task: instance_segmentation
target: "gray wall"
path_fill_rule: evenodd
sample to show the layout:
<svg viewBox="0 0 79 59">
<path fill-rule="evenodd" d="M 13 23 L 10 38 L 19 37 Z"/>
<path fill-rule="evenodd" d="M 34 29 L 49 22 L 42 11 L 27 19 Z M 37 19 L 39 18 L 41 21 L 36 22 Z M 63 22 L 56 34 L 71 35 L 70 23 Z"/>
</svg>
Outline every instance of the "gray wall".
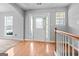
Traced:
<svg viewBox="0 0 79 59">
<path fill-rule="evenodd" d="M 75 3 L 77 4 L 74 4 L 70 5 L 68 12 L 68 31 L 71 33 L 79 35 L 79 4 Z M 74 41 L 74 45 L 77 46 L 78 46 L 78 41 L 72 40 L 73 43 Z"/>
<path fill-rule="evenodd" d="M 17 39 L 17 40 L 23 40 L 24 31 L 23 30 L 24 30 L 24 27 L 23 26 L 25 25 L 23 23 L 24 23 L 24 11 L 18 6 L 15 3 L 13 4 L 13 3 L 6 3 L 6 4 L 2 4 L 2 6 L 3 8 L 0 10 L 0 38 L 6 38 L 6 39 Z M 4 36 L 4 16 L 13 16 L 13 36 Z M 3 9 L 4 10 L 3 12 L 1 10 Z M 6 5 L 8 5 L 6 6 Z M 3 6 L 4 6 L 4 7 Z M 5 10 L 4 9 L 5 9 Z"/>
<path fill-rule="evenodd" d="M 11 39 L 9 38 L 13 39 L 22 40 L 23 38 L 23 18 L 18 14 L 14 12 L 0 12 L 0 36 L 1 38 L 5 38 L 9 39 L 7 38 Z M 13 33 L 14 35 L 10 37 L 9 36 L 5 36 L 4 33 L 4 16 L 13 16 Z M 16 36 L 15 37 L 15 35 L 16 35 Z"/>
<path fill-rule="evenodd" d="M 68 15 L 68 21 L 69 19 L 68 23 L 69 27 L 69 32 L 71 32 L 75 34 L 79 34 L 79 4 L 72 4 L 69 8 Z"/>
<path fill-rule="evenodd" d="M 38 10 L 32 10 L 26 11 L 25 17 L 26 15 L 25 20 L 25 24 L 26 22 L 25 26 L 26 30 L 25 28 L 25 38 L 28 39 L 30 38 L 30 26 L 29 19 L 30 21 L 29 17 L 30 13 L 32 15 L 36 14 L 49 13 L 50 17 L 50 31 L 51 37 L 50 35 L 50 40 L 54 40 L 54 30 L 56 21 L 55 17 L 56 13 L 55 15 L 56 11 L 65 11 L 66 13 L 66 19 L 65 20 L 66 24 L 67 24 L 67 8 L 54 8 L 52 9 L 44 9 L 40 10 L 42 9 Z M 67 25 L 64 27 L 63 26 L 63 30 L 67 30 L 66 29 L 65 27 L 67 27 Z M 29 24 L 29 25 L 28 26 L 28 24 Z M 62 28 L 62 27 L 61 26 L 61 28 Z"/>
</svg>

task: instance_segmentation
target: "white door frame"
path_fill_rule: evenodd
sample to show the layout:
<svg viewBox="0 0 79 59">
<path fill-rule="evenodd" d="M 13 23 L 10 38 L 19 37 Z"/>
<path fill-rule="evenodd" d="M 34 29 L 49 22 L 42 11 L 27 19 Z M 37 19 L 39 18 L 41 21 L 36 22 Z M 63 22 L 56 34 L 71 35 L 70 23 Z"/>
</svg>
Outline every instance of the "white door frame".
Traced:
<svg viewBox="0 0 79 59">
<path fill-rule="evenodd" d="M 47 16 L 48 18 L 49 25 L 48 25 L 48 39 L 46 39 L 46 37 L 45 37 L 45 41 L 50 41 L 50 14 L 49 13 L 34 13 L 34 14 L 29 14 L 29 19 L 30 21 L 29 22 L 31 22 L 32 19 L 32 22 L 33 22 L 32 18 L 33 16 L 40 16 L 41 15 L 41 16 Z M 33 33 L 31 33 L 32 35 L 31 35 L 31 40 L 34 40 L 34 37 L 33 37 L 34 34 Z M 31 27 L 31 23 L 30 23 L 30 26 L 29 27 Z M 33 25 L 32 25 L 32 28 L 33 28 Z M 46 35 L 46 32 L 45 35 Z M 30 28 L 30 29 L 32 29 Z M 33 24 L 33 23 L 32 23 Z M 32 31 L 33 31 L 33 30 Z M 31 31 L 30 31 L 31 32 Z"/>
</svg>

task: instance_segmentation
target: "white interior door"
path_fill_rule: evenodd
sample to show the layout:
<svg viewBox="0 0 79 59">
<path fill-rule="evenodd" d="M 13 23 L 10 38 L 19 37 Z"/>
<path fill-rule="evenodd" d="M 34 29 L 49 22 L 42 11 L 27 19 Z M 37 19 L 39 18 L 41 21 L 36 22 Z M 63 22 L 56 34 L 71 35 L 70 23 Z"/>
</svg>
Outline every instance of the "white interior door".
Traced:
<svg viewBox="0 0 79 59">
<path fill-rule="evenodd" d="M 35 40 L 40 40 L 41 42 L 41 40 L 45 41 L 46 40 L 50 40 L 50 32 L 49 31 L 50 27 L 49 29 L 50 25 L 48 15 L 33 15 L 31 21 L 31 29 L 32 39 Z"/>
</svg>

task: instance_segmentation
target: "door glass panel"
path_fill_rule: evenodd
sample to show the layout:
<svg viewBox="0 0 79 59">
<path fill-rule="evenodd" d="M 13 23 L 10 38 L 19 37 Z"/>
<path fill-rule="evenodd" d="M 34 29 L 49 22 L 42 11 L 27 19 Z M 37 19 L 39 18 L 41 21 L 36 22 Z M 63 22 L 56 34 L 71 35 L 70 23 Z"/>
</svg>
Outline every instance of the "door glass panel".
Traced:
<svg viewBox="0 0 79 59">
<path fill-rule="evenodd" d="M 49 23 L 48 20 L 48 16 L 46 19 L 46 39 L 48 39 L 48 35 L 49 35 L 48 31 L 49 31 L 48 27 Z"/>
<path fill-rule="evenodd" d="M 30 35 L 32 39 L 33 37 L 33 17 L 32 16 L 30 17 L 31 19 L 30 23 L 31 21 L 31 31 Z"/>
<path fill-rule="evenodd" d="M 43 27 L 43 18 L 39 18 L 41 17 L 37 18 L 36 19 L 36 29 L 42 29 Z"/>
</svg>

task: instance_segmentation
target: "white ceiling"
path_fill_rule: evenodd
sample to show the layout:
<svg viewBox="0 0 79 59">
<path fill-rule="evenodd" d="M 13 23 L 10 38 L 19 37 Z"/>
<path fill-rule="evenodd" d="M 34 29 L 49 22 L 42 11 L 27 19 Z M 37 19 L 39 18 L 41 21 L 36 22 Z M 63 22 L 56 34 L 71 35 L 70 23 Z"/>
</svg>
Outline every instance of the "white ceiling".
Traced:
<svg viewBox="0 0 79 59">
<path fill-rule="evenodd" d="M 69 3 L 42 3 L 41 5 L 37 5 L 37 3 L 17 3 L 18 7 L 19 5 L 23 10 L 36 9 L 44 9 L 57 7 L 65 7 L 69 5 Z"/>
<path fill-rule="evenodd" d="M 69 3 L 42 3 L 41 5 L 37 5 L 37 3 L 16 3 L 16 5 L 24 10 L 37 9 L 44 9 L 57 7 L 65 7 L 69 5 Z M 9 12 L 13 11 L 12 5 L 11 7 L 10 4 L 6 3 L 5 3 L 0 3 L 0 12 Z"/>
<path fill-rule="evenodd" d="M 7 3 L 0 3 L 0 12 L 9 12 L 13 10 L 9 4 Z"/>
</svg>

